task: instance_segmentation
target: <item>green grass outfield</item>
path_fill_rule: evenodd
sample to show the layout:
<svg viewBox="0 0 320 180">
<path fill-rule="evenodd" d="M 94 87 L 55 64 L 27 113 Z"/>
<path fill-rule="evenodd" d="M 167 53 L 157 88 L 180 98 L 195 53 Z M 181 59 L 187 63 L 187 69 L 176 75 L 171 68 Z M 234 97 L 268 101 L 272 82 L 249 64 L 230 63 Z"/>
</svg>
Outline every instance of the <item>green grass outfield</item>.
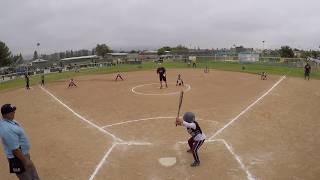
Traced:
<svg viewBox="0 0 320 180">
<path fill-rule="evenodd" d="M 253 63 L 254 64 L 240 64 L 236 62 L 231 62 L 203 61 L 199 60 L 197 63 L 197 68 L 202 68 L 203 70 L 206 66 L 211 69 L 216 69 L 220 70 L 241 72 L 252 73 L 258 73 L 264 71 L 268 72 L 270 74 L 283 75 L 299 77 L 303 78 L 303 68 L 296 68 L 284 66 Z M 146 62 L 140 65 L 131 65 L 127 64 L 110 67 L 102 67 L 96 68 L 82 69 L 78 72 L 69 71 L 67 72 L 46 74 L 45 78 L 45 82 L 48 83 L 59 80 L 66 80 L 72 77 L 87 75 L 98 74 L 105 74 L 114 73 L 119 70 L 122 72 L 136 71 L 145 70 L 149 70 L 157 68 L 157 64 L 153 62 Z M 0 91 L 5 90 L 24 87 L 25 83 L 24 78 L 18 78 L 16 79 L 0 83 Z M 169 61 L 162 64 L 168 69 L 173 68 L 191 68 L 186 63 Z M 35 75 L 30 77 L 30 86 L 34 85 L 39 84 L 40 80 L 40 75 Z M 320 71 L 316 71 L 313 69 L 311 73 L 311 79 L 320 79 Z M 241 70 L 244 65 L 245 69 Z"/>
</svg>

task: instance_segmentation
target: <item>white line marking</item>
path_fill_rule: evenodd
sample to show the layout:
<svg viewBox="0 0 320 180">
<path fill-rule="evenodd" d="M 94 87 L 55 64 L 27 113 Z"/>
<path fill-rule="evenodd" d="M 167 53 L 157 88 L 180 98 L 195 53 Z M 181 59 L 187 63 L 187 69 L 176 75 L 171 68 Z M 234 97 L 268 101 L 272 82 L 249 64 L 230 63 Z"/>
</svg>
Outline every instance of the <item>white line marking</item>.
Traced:
<svg viewBox="0 0 320 180">
<path fill-rule="evenodd" d="M 118 143 L 114 143 L 104 156 L 97 166 L 96 168 L 90 177 L 89 180 L 93 180 L 98 172 L 101 168 L 112 151 L 113 149 L 117 144 Z"/>
<path fill-rule="evenodd" d="M 134 120 L 125 121 L 121 122 L 108 125 L 100 127 L 102 128 L 106 128 L 119 125 L 131 123 L 143 121 L 153 120 L 154 119 L 167 119 L 174 118 L 174 119 L 177 117 L 173 116 L 170 116 L 166 117 L 155 117 L 145 118 Z M 217 123 L 216 121 L 210 120 L 198 119 L 196 120 L 203 121 L 207 121 L 213 123 Z"/>
<path fill-rule="evenodd" d="M 134 120 L 126 121 L 112 124 L 101 127 L 104 128 L 120 125 L 130 123 L 142 121 L 144 121 L 156 119 L 162 119 L 177 118 L 173 116 L 168 116 L 170 117 L 157 117 L 145 118 Z"/>
<path fill-rule="evenodd" d="M 208 139 L 210 140 L 217 136 L 219 134 L 225 129 L 229 126 L 235 121 L 242 115 L 245 113 L 257 103 L 267 95 L 282 81 L 286 78 L 286 76 L 282 76 L 271 88 L 255 101 L 246 108 L 235 117 L 228 123 L 223 127 L 217 131 L 214 135 L 213 135 Z"/>
<path fill-rule="evenodd" d="M 250 180 L 255 180 L 255 178 L 253 176 L 242 162 L 240 157 L 236 154 L 235 153 L 233 150 L 233 148 L 223 139 L 218 140 L 222 142 L 223 142 L 229 151 L 235 158 L 238 162 L 243 170 L 245 171 L 247 175 L 247 179 Z"/>
<path fill-rule="evenodd" d="M 93 180 L 101 168 L 102 168 L 103 164 L 105 164 L 107 159 L 111 153 L 114 148 L 118 145 L 129 145 L 127 146 L 135 145 L 139 146 L 144 145 L 152 145 L 151 143 L 135 142 L 126 142 L 116 143 L 117 142 L 113 143 L 111 147 L 106 153 L 99 163 L 94 171 L 90 177 L 89 180 Z"/>
<path fill-rule="evenodd" d="M 94 127 L 100 131 L 101 132 L 110 136 L 115 140 L 119 142 L 123 142 L 123 140 L 110 133 L 97 125 L 88 120 L 76 112 L 68 106 L 65 104 L 55 96 L 47 90 L 45 88 L 41 87 L 40 88 L 54 99 L 62 105 L 68 110 L 72 112 L 72 113 L 83 121 Z"/>
<path fill-rule="evenodd" d="M 131 89 L 132 92 L 139 95 L 152 95 L 156 96 L 161 95 L 173 95 L 178 94 L 181 92 L 179 91 L 180 92 L 164 93 L 142 93 L 135 90 L 137 88 L 145 86 L 157 84 L 158 83 L 151 83 L 149 84 L 144 84 L 136 86 Z M 186 92 L 187 92 L 191 90 L 191 86 L 188 84 L 183 85 L 188 88 L 187 89 L 183 91 Z M 172 84 L 171 82 L 170 84 Z"/>
<path fill-rule="evenodd" d="M 125 142 L 118 143 L 116 144 L 122 145 L 126 145 L 130 146 L 134 145 L 138 146 L 145 145 L 152 145 L 152 143 L 144 142 L 129 141 L 127 141 Z"/>
<path fill-rule="evenodd" d="M 248 180 L 255 180 L 254 176 L 252 175 L 248 169 L 243 163 L 240 157 L 241 156 L 239 156 L 234 152 L 232 147 L 223 139 L 215 139 L 213 140 L 206 140 L 205 142 L 211 143 L 214 142 L 219 142 L 223 143 L 228 150 L 233 156 L 240 166 L 241 169 L 246 173 L 247 177 Z M 181 141 L 176 143 L 180 144 L 187 144 L 187 142 L 183 141 Z"/>
</svg>

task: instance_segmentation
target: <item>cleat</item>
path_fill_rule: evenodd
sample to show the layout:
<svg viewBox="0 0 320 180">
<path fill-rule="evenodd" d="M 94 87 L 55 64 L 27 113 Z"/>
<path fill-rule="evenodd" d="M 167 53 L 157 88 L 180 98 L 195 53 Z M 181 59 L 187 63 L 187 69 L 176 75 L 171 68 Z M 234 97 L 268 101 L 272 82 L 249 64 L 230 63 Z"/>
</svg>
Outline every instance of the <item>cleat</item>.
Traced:
<svg viewBox="0 0 320 180">
<path fill-rule="evenodd" d="M 200 162 L 195 161 L 189 166 L 194 167 L 201 165 L 200 164 Z"/>
</svg>

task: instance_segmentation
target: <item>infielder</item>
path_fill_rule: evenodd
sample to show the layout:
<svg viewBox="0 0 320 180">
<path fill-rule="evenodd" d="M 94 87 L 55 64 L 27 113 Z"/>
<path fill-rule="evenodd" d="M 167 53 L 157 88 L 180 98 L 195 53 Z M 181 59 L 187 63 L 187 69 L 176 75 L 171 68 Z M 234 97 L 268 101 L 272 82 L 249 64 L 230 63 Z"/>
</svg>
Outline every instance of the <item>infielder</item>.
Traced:
<svg viewBox="0 0 320 180">
<path fill-rule="evenodd" d="M 267 72 L 262 72 L 261 75 L 261 80 L 267 80 Z"/>
<path fill-rule="evenodd" d="M 119 70 L 118 73 L 115 79 L 116 82 L 119 77 L 122 81 L 123 79 L 121 75 Z"/>
<path fill-rule="evenodd" d="M 176 82 L 176 86 L 183 86 L 184 84 L 182 77 L 181 79 L 181 74 L 178 74 L 178 77 Z"/>
<path fill-rule="evenodd" d="M 77 85 L 75 83 L 73 78 L 71 78 L 69 83 L 68 88 L 69 88 L 73 86 L 77 87 Z"/>
<path fill-rule="evenodd" d="M 204 142 L 206 137 L 204 133 L 202 131 L 198 123 L 198 122 L 195 121 L 195 117 L 194 113 L 190 112 L 186 112 L 183 117 L 183 120 L 177 117 L 176 120 L 176 125 L 178 125 L 186 127 L 188 132 L 192 137 L 188 140 L 188 142 L 190 149 L 186 152 L 192 152 L 194 158 L 194 162 L 191 165 L 191 167 L 199 166 L 200 164 L 200 160 L 198 155 L 198 151 L 201 146 Z"/>
<path fill-rule="evenodd" d="M 167 87 L 166 73 L 166 69 L 162 66 L 160 67 L 158 67 L 157 70 L 157 74 L 159 74 L 160 84 L 160 89 L 162 89 L 162 81 L 164 81 L 166 85 L 166 89 L 168 86 Z"/>
</svg>

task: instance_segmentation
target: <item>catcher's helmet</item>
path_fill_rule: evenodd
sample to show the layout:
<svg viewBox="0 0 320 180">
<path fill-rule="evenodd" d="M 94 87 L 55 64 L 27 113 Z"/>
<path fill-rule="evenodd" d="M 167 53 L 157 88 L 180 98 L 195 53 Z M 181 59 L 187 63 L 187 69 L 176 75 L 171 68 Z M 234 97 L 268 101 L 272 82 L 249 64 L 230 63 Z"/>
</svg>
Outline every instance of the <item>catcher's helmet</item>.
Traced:
<svg viewBox="0 0 320 180">
<path fill-rule="evenodd" d="M 189 123 L 191 123 L 195 121 L 195 117 L 194 113 L 190 112 L 186 112 L 183 116 L 183 120 Z"/>
</svg>

